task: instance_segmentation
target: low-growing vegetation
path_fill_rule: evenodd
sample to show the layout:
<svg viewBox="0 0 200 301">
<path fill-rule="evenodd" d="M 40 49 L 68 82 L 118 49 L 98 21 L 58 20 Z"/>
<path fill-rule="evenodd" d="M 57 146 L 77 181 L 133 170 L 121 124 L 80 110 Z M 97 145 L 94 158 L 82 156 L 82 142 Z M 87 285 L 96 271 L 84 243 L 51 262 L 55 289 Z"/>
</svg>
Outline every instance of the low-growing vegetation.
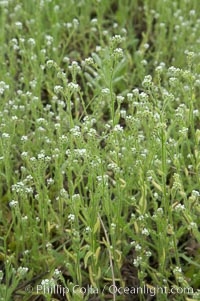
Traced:
<svg viewBox="0 0 200 301">
<path fill-rule="evenodd" d="M 64 0 L 0 0 L 0 11 L 0 198 L 0 301 L 85 300 L 200 300 L 200 228 L 200 151 L 200 2 L 196 0 L 131 0 Z"/>
</svg>

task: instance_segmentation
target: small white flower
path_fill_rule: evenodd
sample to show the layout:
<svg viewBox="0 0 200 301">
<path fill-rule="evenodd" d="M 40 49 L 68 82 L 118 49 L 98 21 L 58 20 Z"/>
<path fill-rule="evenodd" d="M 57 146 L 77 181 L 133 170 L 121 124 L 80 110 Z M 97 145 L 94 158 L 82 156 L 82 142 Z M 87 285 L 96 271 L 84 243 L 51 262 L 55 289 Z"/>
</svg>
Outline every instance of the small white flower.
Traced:
<svg viewBox="0 0 200 301">
<path fill-rule="evenodd" d="M 160 28 L 165 28 L 166 24 L 165 26 L 165 23 L 162 22 L 159 24 Z"/>
<path fill-rule="evenodd" d="M 7 133 L 2 133 L 2 138 L 7 139 L 11 138 L 9 137 L 11 136 Z"/>
<path fill-rule="evenodd" d="M 149 236 L 149 230 L 145 228 L 142 230 L 142 234 L 146 236 Z"/>
<path fill-rule="evenodd" d="M 139 95 L 141 100 L 143 101 L 147 101 L 149 97 L 148 96 L 145 92 L 141 92 L 140 95 Z"/>
<path fill-rule="evenodd" d="M 52 245 L 49 241 L 46 245 L 47 250 L 48 249 L 52 249 Z"/>
<path fill-rule="evenodd" d="M 77 92 L 79 89 L 79 85 L 72 82 L 70 82 L 69 84 L 68 82 L 68 87 L 71 91 L 72 92 Z"/>
<path fill-rule="evenodd" d="M 36 160 L 36 158 L 35 157 L 31 157 L 30 160 L 31 162 L 35 162 Z"/>
<path fill-rule="evenodd" d="M 128 101 L 131 102 L 132 102 L 133 98 L 133 93 L 128 93 L 127 96 Z"/>
<path fill-rule="evenodd" d="M 189 226 L 189 229 L 198 229 L 198 227 L 196 223 L 195 222 L 191 222 Z"/>
<path fill-rule="evenodd" d="M 20 277 L 22 277 L 28 272 L 28 268 L 26 267 L 20 267 L 17 269 L 17 273 L 18 273 Z"/>
<path fill-rule="evenodd" d="M 118 124 L 113 128 L 114 133 L 115 132 L 119 132 L 117 133 L 123 132 L 123 127 Z"/>
<path fill-rule="evenodd" d="M 182 273 L 182 271 L 181 267 L 175 267 L 173 271 L 174 274 L 178 273 Z"/>
<path fill-rule="evenodd" d="M 23 216 L 22 218 L 22 222 L 24 222 L 28 220 L 28 216 Z"/>
<path fill-rule="evenodd" d="M 138 258 L 134 259 L 133 264 L 135 267 L 139 267 L 139 266 L 142 262 L 142 257 L 141 256 L 137 256 L 137 257 Z"/>
<path fill-rule="evenodd" d="M 63 87 L 59 85 L 57 85 L 54 87 L 54 91 L 57 95 L 58 94 L 63 91 Z"/>
<path fill-rule="evenodd" d="M 100 48 L 102 47 L 98 45 L 97 47 L 96 45 L 96 52 L 100 52 L 102 48 Z"/>
<path fill-rule="evenodd" d="M 139 90 L 140 89 L 136 88 L 132 90 L 133 95 L 136 97 L 140 96 L 139 95 Z"/>
<path fill-rule="evenodd" d="M 194 16 L 196 13 L 196 11 L 194 10 L 190 10 L 189 14 L 190 16 Z"/>
<path fill-rule="evenodd" d="M 123 50 L 120 48 L 116 48 L 115 50 L 114 48 L 113 54 L 116 59 L 122 58 L 123 56 Z"/>
<path fill-rule="evenodd" d="M 63 62 L 67 63 L 71 62 L 70 61 L 69 57 L 65 56 L 63 59 Z"/>
<path fill-rule="evenodd" d="M 118 44 L 122 42 L 123 40 L 123 39 L 120 35 L 116 35 L 112 37 L 111 41 L 116 44 Z"/>
<path fill-rule="evenodd" d="M 147 66 L 148 63 L 147 60 L 143 59 L 141 62 L 141 63 L 143 66 Z"/>
<path fill-rule="evenodd" d="M 47 179 L 47 184 L 49 185 L 53 185 L 54 184 L 54 180 L 52 178 L 48 178 L 50 179 Z"/>
<path fill-rule="evenodd" d="M 55 287 L 55 281 L 52 277 L 51 279 L 44 279 L 41 281 L 41 285 L 43 286 L 44 293 L 46 290 L 47 294 L 50 290 L 50 289 Z"/>
<path fill-rule="evenodd" d="M 36 43 L 34 39 L 33 38 L 29 38 L 28 40 L 28 44 L 33 47 L 33 45 L 34 47 Z"/>
<path fill-rule="evenodd" d="M 54 66 L 55 62 L 52 60 L 48 60 L 46 63 L 48 68 L 50 68 Z"/>
<path fill-rule="evenodd" d="M 86 65 L 93 65 L 94 63 L 94 59 L 91 57 L 87 58 L 86 57 L 85 61 L 84 61 Z"/>
<path fill-rule="evenodd" d="M 98 23 L 98 19 L 96 18 L 94 18 L 90 21 L 92 25 L 96 25 Z"/>
<path fill-rule="evenodd" d="M 7 7 L 9 5 L 9 1 L 7 0 L 1 0 L 0 3 L 0 8 L 2 6 L 3 8 L 3 6 Z"/>
<path fill-rule="evenodd" d="M 124 97 L 120 95 L 119 95 L 115 98 L 117 98 L 117 102 L 122 103 L 123 103 L 124 99 Z"/>
<path fill-rule="evenodd" d="M 143 81 L 142 84 L 144 87 L 149 87 L 152 83 L 152 76 L 150 75 L 146 75 L 148 76 L 145 76 Z"/>
<path fill-rule="evenodd" d="M 120 110 L 120 113 L 121 117 L 125 119 L 126 117 L 126 110 Z"/>
<path fill-rule="evenodd" d="M 79 25 L 79 23 L 78 19 L 74 18 L 72 21 L 74 28 L 77 29 Z"/>
<path fill-rule="evenodd" d="M 150 251 L 146 251 L 145 254 L 147 257 L 151 257 L 152 253 Z"/>
<path fill-rule="evenodd" d="M 9 202 L 9 206 L 12 208 L 17 206 L 18 205 L 18 201 L 12 200 L 13 201 Z"/>
<path fill-rule="evenodd" d="M 200 196 L 200 192 L 196 190 L 193 190 L 192 192 L 192 196 L 198 198 Z"/>
<path fill-rule="evenodd" d="M 61 276 L 61 274 L 62 274 L 60 270 L 56 269 L 54 271 L 54 276 L 57 277 Z"/>
<path fill-rule="evenodd" d="M 110 90 L 107 88 L 103 88 L 101 91 L 102 94 L 105 95 L 109 95 L 110 94 Z"/>
<path fill-rule="evenodd" d="M 86 233 L 90 233 L 91 231 L 90 225 L 89 227 L 88 225 L 85 229 Z"/>
<path fill-rule="evenodd" d="M 75 202 L 80 200 L 80 194 L 75 194 L 73 195 L 72 196 L 72 201 L 74 201 Z"/>
<path fill-rule="evenodd" d="M 150 47 L 148 43 L 146 43 L 143 45 L 144 49 L 148 49 Z"/>
<path fill-rule="evenodd" d="M 22 29 L 22 23 L 18 21 L 14 23 L 16 24 L 15 25 L 17 29 Z"/>
<path fill-rule="evenodd" d="M 185 210 L 185 206 L 181 204 L 178 204 L 175 208 L 176 213 L 177 212 L 180 212 Z"/>
<path fill-rule="evenodd" d="M 107 184 L 108 180 L 108 175 L 105 175 L 101 176 L 97 176 L 96 178 L 99 183 L 102 183 Z"/>
<path fill-rule="evenodd" d="M 38 160 L 43 160 L 45 158 L 45 154 L 42 152 L 38 154 Z"/>
<path fill-rule="evenodd" d="M 73 214 L 69 214 L 68 217 L 69 221 L 72 222 L 75 220 L 75 215 Z"/>
<path fill-rule="evenodd" d="M 27 141 L 28 139 L 28 137 L 26 136 L 22 136 L 21 139 L 21 141 Z"/>
<path fill-rule="evenodd" d="M 2 270 L 0 270 L 0 283 L 3 279 L 4 274 Z"/>
<path fill-rule="evenodd" d="M 111 227 L 114 231 L 116 227 L 116 224 L 115 223 L 111 223 Z"/>
<path fill-rule="evenodd" d="M 137 244 L 135 247 L 136 252 L 137 251 L 140 251 L 142 249 L 141 245 Z"/>
<path fill-rule="evenodd" d="M 38 131 L 43 132 L 47 131 L 46 130 L 46 129 L 40 126 L 39 128 L 38 126 Z"/>
<path fill-rule="evenodd" d="M 82 135 L 81 134 L 80 127 L 79 126 L 75 126 L 75 127 L 70 129 L 70 134 L 71 132 L 74 137 L 78 137 Z"/>
<path fill-rule="evenodd" d="M 47 46 L 51 46 L 53 42 L 53 37 L 49 35 L 45 35 L 45 39 L 46 43 Z"/>
</svg>

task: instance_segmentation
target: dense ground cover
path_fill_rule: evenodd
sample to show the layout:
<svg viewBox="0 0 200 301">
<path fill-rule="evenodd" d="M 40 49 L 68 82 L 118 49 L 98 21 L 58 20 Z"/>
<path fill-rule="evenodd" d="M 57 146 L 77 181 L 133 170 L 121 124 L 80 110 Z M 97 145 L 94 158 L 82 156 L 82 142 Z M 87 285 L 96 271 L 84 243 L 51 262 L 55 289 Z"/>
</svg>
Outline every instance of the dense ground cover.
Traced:
<svg viewBox="0 0 200 301">
<path fill-rule="evenodd" d="M 198 289 L 200 285 L 200 234 L 199 230 L 200 216 L 200 155 L 199 151 L 200 135 L 200 6 L 199 0 L 134 0 L 130 1 L 54 0 L 0 0 L 0 11 L 0 198 L 0 300 L 6 301 L 33 300 L 200 300 Z M 146 289 L 136 291 L 137 287 Z"/>
</svg>

